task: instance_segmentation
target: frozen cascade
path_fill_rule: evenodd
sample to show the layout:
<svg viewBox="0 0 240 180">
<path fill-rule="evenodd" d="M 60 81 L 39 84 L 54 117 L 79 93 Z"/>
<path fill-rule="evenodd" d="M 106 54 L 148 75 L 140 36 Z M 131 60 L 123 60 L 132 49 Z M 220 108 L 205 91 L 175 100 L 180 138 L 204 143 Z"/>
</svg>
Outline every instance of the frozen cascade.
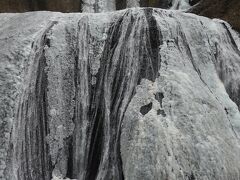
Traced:
<svg viewBox="0 0 240 180">
<path fill-rule="evenodd" d="M 178 9 L 182 10 L 185 10 L 191 7 L 189 3 L 189 0 L 172 0 L 172 5 L 170 9 L 180 10 Z"/>
<path fill-rule="evenodd" d="M 115 0 L 82 0 L 82 12 L 98 12 L 96 13 L 100 12 L 104 12 L 115 11 L 116 9 L 116 7 Z"/>
<path fill-rule="evenodd" d="M 240 61 L 240 37 L 227 23 L 177 11 L 147 8 L 134 8 L 115 12 L 92 14 L 67 14 L 48 12 L 37 12 L 18 14 L 0 14 L 0 105 L 1 109 L 0 118 L 1 127 L 0 136 L 0 178 L 14 180 L 33 180 L 68 179 L 91 180 L 158 180 L 167 179 L 176 180 L 195 179 L 218 180 L 233 180 L 240 179 Z"/>
<path fill-rule="evenodd" d="M 149 7 L 147 6 L 154 7 L 160 7 L 164 9 L 181 10 L 186 10 L 190 8 L 189 0 L 158 0 L 154 1 L 140 0 L 127 0 L 127 6 L 128 8 L 135 7 Z"/>
</svg>

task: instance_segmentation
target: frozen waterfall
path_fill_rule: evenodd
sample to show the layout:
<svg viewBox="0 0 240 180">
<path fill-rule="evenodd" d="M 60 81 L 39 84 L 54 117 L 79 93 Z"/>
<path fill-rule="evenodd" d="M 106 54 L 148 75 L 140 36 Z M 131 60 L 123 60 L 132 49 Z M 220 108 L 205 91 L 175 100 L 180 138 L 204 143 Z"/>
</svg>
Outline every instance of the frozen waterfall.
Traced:
<svg viewBox="0 0 240 180">
<path fill-rule="evenodd" d="M 114 1 L 98 1 L 97 7 L 95 1 L 84 1 L 83 12 L 101 12 L 96 14 L 86 13 L 73 13 L 67 14 L 48 12 L 36 12 L 17 14 L 0 14 L 0 105 L 1 109 L 0 154 L 0 179 L 5 180 L 40 180 L 61 179 L 96 180 L 161 180 L 165 179 L 178 180 L 193 179 L 220 180 L 235 180 L 240 179 L 240 42 L 239 36 L 226 22 L 184 13 L 178 11 L 147 8 L 136 8 L 112 12 L 102 13 L 115 10 Z M 138 1 L 128 1 L 128 6 L 138 6 Z"/>
</svg>

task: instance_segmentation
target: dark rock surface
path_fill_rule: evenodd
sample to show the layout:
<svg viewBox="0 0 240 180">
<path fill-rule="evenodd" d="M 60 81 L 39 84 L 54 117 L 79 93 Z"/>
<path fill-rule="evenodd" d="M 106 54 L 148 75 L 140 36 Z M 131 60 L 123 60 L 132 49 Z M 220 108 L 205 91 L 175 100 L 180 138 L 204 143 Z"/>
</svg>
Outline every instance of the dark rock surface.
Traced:
<svg viewBox="0 0 240 180">
<path fill-rule="evenodd" d="M 36 11 L 43 11 L 43 10 L 47 11 L 51 11 L 70 12 L 80 12 L 81 10 L 81 0 L 1 0 L 0 3 L 0 12 L 17 12 Z"/>
<path fill-rule="evenodd" d="M 239 32 L 240 32 L 240 1 L 238 0 L 202 0 L 200 1 L 198 0 L 199 2 L 196 1 L 191 4 L 195 4 L 198 3 L 191 11 L 192 12 L 197 14 L 200 15 L 212 18 L 219 18 L 224 20 L 230 23 L 233 27 L 233 28 Z"/>
</svg>

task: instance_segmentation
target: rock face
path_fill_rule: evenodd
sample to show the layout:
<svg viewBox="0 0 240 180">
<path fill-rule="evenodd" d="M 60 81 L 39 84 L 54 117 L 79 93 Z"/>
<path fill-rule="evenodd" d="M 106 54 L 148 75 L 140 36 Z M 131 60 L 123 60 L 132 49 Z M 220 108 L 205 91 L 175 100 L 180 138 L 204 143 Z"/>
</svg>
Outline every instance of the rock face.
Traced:
<svg viewBox="0 0 240 180">
<path fill-rule="evenodd" d="M 19 180 L 60 179 L 66 178 L 84 180 L 160 180 L 164 179 L 179 180 L 189 179 L 224 180 L 233 180 L 240 179 L 240 97 L 240 39 L 227 23 L 177 11 L 170 11 L 148 8 L 134 8 L 117 12 L 94 14 L 69 14 L 42 12 L 15 14 L 0 14 L 0 91 L 1 123 L 0 172 L 1 179 Z"/>
<path fill-rule="evenodd" d="M 229 22 L 233 27 L 235 29 L 240 32 L 240 10 L 239 12 L 240 6 L 240 1 L 238 0 L 202 0 L 190 11 L 192 12 L 201 15 L 213 18 L 220 18 L 225 20 Z M 198 2 L 196 1 L 192 3 L 194 4 Z"/>
</svg>

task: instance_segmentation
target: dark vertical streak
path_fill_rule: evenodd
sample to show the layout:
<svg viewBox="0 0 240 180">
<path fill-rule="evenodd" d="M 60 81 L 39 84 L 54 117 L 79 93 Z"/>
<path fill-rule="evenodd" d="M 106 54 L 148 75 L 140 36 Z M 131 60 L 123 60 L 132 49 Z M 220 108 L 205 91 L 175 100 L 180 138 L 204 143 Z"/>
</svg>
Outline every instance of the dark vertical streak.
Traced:
<svg viewBox="0 0 240 180">
<path fill-rule="evenodd" d="M 158 31 L 157 23 L 153 15 L 153 9 L 151 8 L 147 8 L 145 9 L 144 10 L 145 14 L 148 24 L 148 29 L 146 45 L 141 46 L 140 48 L 141 48 L 139 57 L 141 57 L 140 68 L 141 68 L 140 75 L 138 83 L 139 83 L 142 78 L 150 79 L 148 80 L 154 81 L 158 75 L 158 71 L 160 68 L 161 60 L 158 53 L 159 53 L 159 48 L 162 43 L 161 41 L 162 37 L 159 30 Z M 142 38 L 141 41 L 145 41 Z"/>
<path fill-rule="evenodd" d="M 46 34 L 52 27 L 56 22 L 52 22 L 42 35 L 38 45 L 35 51 L 35 56 L 33 61 L 34 65 L 34 72 L 29 72 L 35 74 L 30 76 L 31 80 L 26 83 L 29 83 L 29 89 L 24 90 L 23 95 L 20 101 L 17 117 L 19 117 L 15 123 L 15 129 L 16 133 L 12 135 L 17 139 L 16 145 L 13 149 L 13 156 L 14 156 L 12 164 L 18 164 L 19 168 L 17 171 L 18 178 L 21 179 L 37 180 L 40 179 L 49 180 L 51 179 L 52 167 L 49 152 L 48 146 L 46 141 L 46 137 L 49 132 L 48 123 L 49 121 L 47 115 L 47 75 L 45 71 L 46 64 L 45 53 L 44 48 L 47 41 Z M 34 86 L 34 89 L 31 87 Z"/>
</svg>

